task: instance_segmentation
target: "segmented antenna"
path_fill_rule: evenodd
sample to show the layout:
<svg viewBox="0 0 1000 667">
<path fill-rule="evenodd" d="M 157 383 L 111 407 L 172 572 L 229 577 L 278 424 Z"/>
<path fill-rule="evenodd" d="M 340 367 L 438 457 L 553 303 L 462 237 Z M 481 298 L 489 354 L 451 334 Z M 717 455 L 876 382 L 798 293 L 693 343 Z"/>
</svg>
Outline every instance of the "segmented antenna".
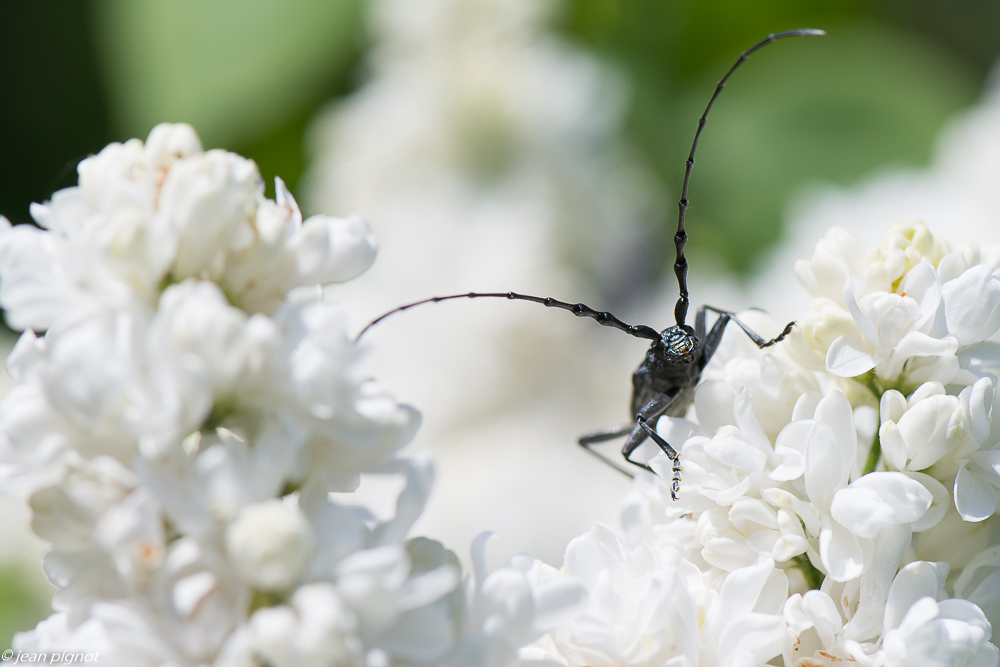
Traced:
<svg viewBox="0 0 1000 667">
<path fill-rule="evenodd" d="M 688 264 L 684 254 L 687 237 L 684 224 L 688 202 L 687 197 L 688 187 L 698 141 L 708 114 L 728 79 L 733 73 L 752 53 L 777 40 L 787 37 L 826 35 L 824 31 L 816 29 L 795 29 L 770 34 L 743 52 L 718 83 L 699 121 L 686 164 L 679 209 L 678 227 L 674 238 L 676 251 L 674 269 L 679 285 L 679 296 L 675 309 L 676 325 L 685 329 L 689 300 L 687 281 Z M 660 334 L 653 328 L 643 325 L 628 325 L 608 312 L 597 311 L 581 303 L 572 304 L 554 299 L 520 294 L 512 292 L 500 293 L 469 293 L 427 298 L 400 306 L 383 314 L 364 327 L 355 340 L 359 340 L 372 327 L 391 315 L 420 305 L 461 298 L 502 298 L 540 303 L 545 306 L 567 310 L 580 317 L 587 317 L 593 319 L 603 326 L 615 328 L 636 337 L 656 341 L 660 340 Z"/>
<path fill-rule="evenodd" d="M 729 77 L 753 53 L 771 43 L 786 37 L 815 36 L 825 35 L 824 31 L 817 29 L 794 29 L 770 34 L 743 52 L 718 83 L 706 107 L 698 121 L 698 125 L 686 163 L 681 195 L 678 205 L 679 211 L 677 231 L 674 238 L 676 254 L 674 270 L 679 286 L 679 297 L 675 307 L 675 317 L 677 326 L 682 327 L 686 326 L 686 317 L 689 306 L 689 294 L 687 284 L 688 264 L 684 254 L 687 238 L 685 227 L 685 216 L 688 205 L 687 195 L 690 177 L 694 162 L 694 156 L 700 135 L 706 123 L 707 116 Z"/>
<path fill-rule="evenodd" d="M 355 340 L 359 340 L 373 326 L 389 316 L 426 303 L 436 303 L 448 300 L 462 298 L 479 298 L 484 297 L 528 301 L 541 304 L 545 306 L 563 309 L 571 312 L 578 317 L 587 317 L 593 319 L 603 326 L 615 328 L 636 337 L 655 341 L 660 339 L 660 334 L 653 328 L 643 325 L 630 325 L 623 322 L 610 313 L 597 311 L 581 303 L 572 304 L 554 299 L 524 295 L 512 292 L 500 293 L 477 293 L 468 293 L 429 298 L 403 305 L 391 310 L 372 321 L 360 332 Z"/>
</svg>

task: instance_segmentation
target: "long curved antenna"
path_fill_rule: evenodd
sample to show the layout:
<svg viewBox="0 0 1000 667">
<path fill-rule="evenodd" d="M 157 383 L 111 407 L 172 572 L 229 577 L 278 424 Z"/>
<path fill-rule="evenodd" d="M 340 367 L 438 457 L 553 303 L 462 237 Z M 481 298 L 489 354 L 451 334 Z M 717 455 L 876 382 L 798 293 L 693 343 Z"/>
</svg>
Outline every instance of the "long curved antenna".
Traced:
<svg viewBox="0 0 1000 667">
<path fill-rule="evenodd" d="M 686 326 L 686 317 L 689 306 L 689 296 L 687 284 L 688 264 L 684 254 L 687 238 L 685 227 L 685 216 L 688 205 L 687 195 L 690 177 L 694 162 L 694 156 L 700 135 L 705 124 L 707 116 L 729 77 L 754 52 L 777 40 L 788 37 L 811 36 L 821 36 L 827 33 L 818 29 L 794 29 L 770 34 L 743 52 L 718 83 L 706 107 L 698 121 L 698 125 L 686 163 L 681 195 L 678 205 L 679 209 L 678 227 L 674 238 L 676 254 L 674 270 L 679 286 L 679 297 L 675 307 L 675 317 L 677 326 L 682 327 Z"/>
<path fill-rule="evenodd" d="M 512 292 L 500 293 L 477 293 L 469 293 L 427 298 L 400 306 L 383 314 L 365 326 L 358 335 L 355 341 L 359 340 L 373 326 L 393 314 L 424 304 L 462 298 L 476 298 L 485 297 L 527 301 L 541 304 L 547 307 L 552 307 L 567 310 L 579 317 L 587 317 L 593 319 L 603 326 L 615 328 L 636 337 L 656 341 L 660 340 L 660 333 L 653 328 L 643 325 L 630 325 L 623 322 L 608 312 L 600 312 L 580 303 L 572 304 L 553 299 L 520 294 Z"/>
</svg>

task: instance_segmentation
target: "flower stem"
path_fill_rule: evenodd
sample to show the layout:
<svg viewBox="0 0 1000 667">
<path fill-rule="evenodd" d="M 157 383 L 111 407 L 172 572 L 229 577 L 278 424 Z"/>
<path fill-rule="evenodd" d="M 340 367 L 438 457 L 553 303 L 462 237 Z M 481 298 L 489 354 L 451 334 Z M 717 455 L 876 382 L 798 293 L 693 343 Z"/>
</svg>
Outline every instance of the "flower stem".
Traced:
<svg viewBox="0 0 1000 667">
<path fill-rule="evenodd" d="M 864 467 L 861 474 L 864 475 L 875 471 L 881 457 L 881 450 L 879 433 L 876 429 L 872 444 Z"/>
<path fill-rule="evenodd" d="M 824 579 L 824 574 L 814 566 L 805 553 L 792 557 L 791 560 L 796 568 L 798 568 L 803 575 L 808 585 L 810 590 L 819 590 Z"/>
</svg>

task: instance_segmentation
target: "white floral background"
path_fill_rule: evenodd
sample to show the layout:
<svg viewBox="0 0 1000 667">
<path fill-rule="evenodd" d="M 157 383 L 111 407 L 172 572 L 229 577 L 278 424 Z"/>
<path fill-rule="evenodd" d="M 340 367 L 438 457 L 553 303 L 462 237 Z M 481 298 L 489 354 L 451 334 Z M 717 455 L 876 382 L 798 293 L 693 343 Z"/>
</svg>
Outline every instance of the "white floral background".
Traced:
<svg viewBox="0 0 1000 667">
<path fill-rule="evenodd" d="M 304 217 L 281 181 L 267 200 L 256 165 L 232 153 L 206 151 L 187 125 L 158 126 L 145 142 L 116 143 L 81 164 L 79 184 L 31 211 L 46 233 L 21 227 L 3 233 L 0 294 L 10 325 L 48 333 L 23 336 L 7 367 L 19 385 L 0 408 L 4 490 L 32 498 L 35 532 L 54 548 L 45 558 L 57 613 L 15 642 L 18 651 L 100 650 L 120 664 L 607 664 L 759 664 L 773 660 L 902 664 L 996 664 L 991 625 L 996 619 L 995 333 L 1000 326 L 994 224 L 995 93 L 949 123 L 928 168 L 885 171 L 850 189 L 812 188 L 788 209 L 791 233 L 754 282 L 719 280 L 717 266 L 698 249 L 698 220 L 691 223 L 694 303 L 761 305 L 773 315 L 743 314 L 765 336 L 793 317 L 799 326 L 788 342 L 761 354 L 734 328 L 706 373 L 689 420 L 662 420 L 658 428 L 671 443 L 684 443 L 681 501 L 669 502 L 665 483 L 641 475 L 634 485 L 572 444 L 579 433 L 626 419 L 628 374 L 640 358 L 634 339 L 527 304 L 460 301 L 395 315 L 354 347 L 349 340 L 369 319 L 400 303 L 437 294 L 509 289 L 602 305 L 600 285 L 614 284 L 654 237 L 648 219 L 670 210 L 638 148 L 621 135 L 632 92 L 620 68 L 551 33 L 556 8 L 519 2 L 457 3 L 371 3 L 372 42 L 354 92 L 312 120 L 312 156 L 298 196 L 311 211 L 363 211 L 380 242 L 377 262 L 368 225 L 358 217 Z M 651 296 L 614 310 L 630 322 L 667 326 L 677 287 L 666 277 Z M 5 554 L 37 558 L 36 546 L 11 534 Z M 661 456 L 650 463 L 669 480 L 671 463 Z M 485 557 L 484 528 L 501 533 Z M 704 202 L 713 176 L 691 199 Z M 331 283 L 323 300 L 310 285 Z"/>
</svg>

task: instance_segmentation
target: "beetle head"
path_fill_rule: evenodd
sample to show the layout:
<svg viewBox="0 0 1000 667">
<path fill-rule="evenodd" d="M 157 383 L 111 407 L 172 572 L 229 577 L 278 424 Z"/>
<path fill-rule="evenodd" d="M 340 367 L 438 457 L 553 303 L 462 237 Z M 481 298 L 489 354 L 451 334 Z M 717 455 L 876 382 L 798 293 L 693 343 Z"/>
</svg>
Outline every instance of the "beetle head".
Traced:
<svg viewBox="0 0 1000 667">
<path fill-rule="evenodd" d="M 694 361 L 699 342 L 693 331 L 688 327 L 671 326 L 661 332 L 660 339 L 656 345 L 665 361 L 672 364 L 688 364 Z"/>
</svg>

